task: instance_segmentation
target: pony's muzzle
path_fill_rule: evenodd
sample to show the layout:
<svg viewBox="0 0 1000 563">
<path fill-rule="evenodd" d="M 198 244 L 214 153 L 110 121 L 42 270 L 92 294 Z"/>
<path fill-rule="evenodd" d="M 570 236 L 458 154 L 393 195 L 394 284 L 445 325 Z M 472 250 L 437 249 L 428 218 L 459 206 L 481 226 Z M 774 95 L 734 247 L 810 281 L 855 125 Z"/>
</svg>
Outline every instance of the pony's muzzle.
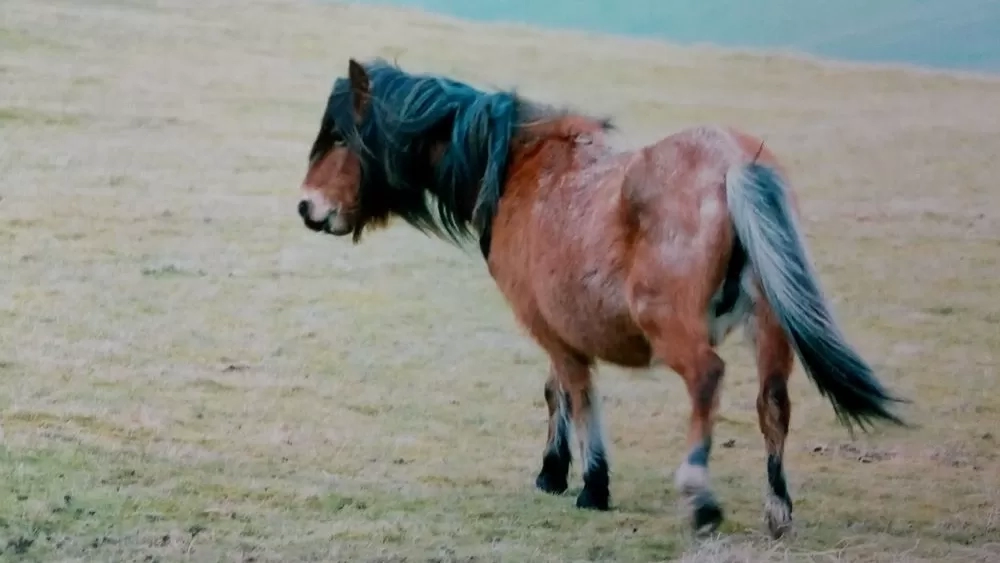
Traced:
<svg viewBox="0 0 1000 563">
<path fill-rule="evenodd" d="M 352 232 L 353 228 L 336 209 L 330 209 L 324 217 L 318 220 L 314 218 L 313 202 L 308 199 L 304 199 L 299 202 L 297 210 L 299 215 L 302 219 L 305 226 L 312 231 L 335 235 L 342 236 Z"/>
<path fill-rule="evenodd" d="M 325 219 L 321 221 L 317 221 L 312 218 L 312 205 L 310 201 L 304 199 L 299 202 L 297 210 L 299 215 L 302 219 L 305 226 L 312 231 L 319 232 L 326 230 L 327 221 Z"/>
</svg>

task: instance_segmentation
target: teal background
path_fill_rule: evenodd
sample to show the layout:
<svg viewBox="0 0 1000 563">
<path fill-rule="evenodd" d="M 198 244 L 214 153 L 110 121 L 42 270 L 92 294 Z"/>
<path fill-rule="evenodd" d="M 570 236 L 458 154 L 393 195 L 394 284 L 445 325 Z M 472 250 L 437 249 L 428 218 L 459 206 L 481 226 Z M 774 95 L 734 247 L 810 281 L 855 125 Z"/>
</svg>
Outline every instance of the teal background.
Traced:
<svg viewBox="0 0 1000 563">
<path fill-rule="evenodd" d="M 685 44 L 706 42 L 731 47 L 782 48 L 840 59 L 874 62 L 901 62 L 931 67 L 994 72 L 1000 72 L 1000 0 L 569 0 L 355 0 L 355 3 L 407 6 L 474 20 L 517 22 L 547 27 L 583 30 L 662 39 Z"/>
</svg>

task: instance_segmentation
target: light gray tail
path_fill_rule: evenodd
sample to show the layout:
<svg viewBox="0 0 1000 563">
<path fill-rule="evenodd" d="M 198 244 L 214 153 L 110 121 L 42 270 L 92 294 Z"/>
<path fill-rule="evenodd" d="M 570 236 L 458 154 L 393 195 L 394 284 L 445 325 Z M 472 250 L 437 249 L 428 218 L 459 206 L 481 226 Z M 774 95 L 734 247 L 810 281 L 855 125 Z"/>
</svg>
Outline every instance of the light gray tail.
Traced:
<svg viewBox="0 0 1000 563">
<path fill-rule="evenodd" d="M 904 426 L 909 426 L 888 409 L 890 403 L 908 401 L 891 395 L 878 380 L 870 367 L 846 341 L 819 286 L 796 217 L 788 199 L 785 182 L 778 172 L 769 166 L 754 162 L 732 167 L 727 173 L 726 186 L 728 205 L 737 237 L 744 247 L 767 300 L 781 326 L 790 340 L 807 374 L 822 395 L 830 401 L 839 420 L 851 431 L 856 423 L 864 430 L 878 419 Z"/>
</svg>

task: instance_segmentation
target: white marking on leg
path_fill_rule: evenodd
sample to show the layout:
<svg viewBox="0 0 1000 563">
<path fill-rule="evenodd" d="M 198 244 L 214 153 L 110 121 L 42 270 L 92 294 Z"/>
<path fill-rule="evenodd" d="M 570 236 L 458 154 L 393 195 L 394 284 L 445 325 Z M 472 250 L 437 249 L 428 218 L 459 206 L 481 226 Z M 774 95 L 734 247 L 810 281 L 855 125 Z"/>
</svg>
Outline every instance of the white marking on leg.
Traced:
<svg viewBox="0 0 1000 563">
<path fill-rule="evenodd" d="M 792 522 L 792 513 L 791 508 L 786 501 L 777 495 L 769 487 L 765 495 L 764 510 L 764 514 L 767 525 L 773 537 L 777 538 L 785 534 L 790 530 Z"/>
<path fill-rule="evenodd" d="M 552 453 L 556 453 L 564 446 L 571 428 L 565 393 L 560 390 L 557 394 L 557 407 L 556 411 L 553 415 L 555 418 L 555 430 L 552 441 L 549 445 L 548 451 Z"/>
<path fill-rule="evenodd" d="M 702 465 L 693 465 L 686 461 L 675 471 L 675 485 L 680 492 L 687 496 L 691 496 L 697 493 L 708 489 L 709 479 L 709 475 L 707 467 Z"/>
<path fill-rule="evenodd" d="M 607 465 L 607 452 L 605 448 L 604 432 L 601 415 L 600 397 L 592 386 L 588 396 L 590 408 L 588 415 L 584 421 L 585 428 L 578 428 L 581 436 L 585 436 L 586 440 L 581 440 L 581 458 L 583 462 L 583 471 L 585 475 L 595 468 L 602 459 Z"/>
</svg>

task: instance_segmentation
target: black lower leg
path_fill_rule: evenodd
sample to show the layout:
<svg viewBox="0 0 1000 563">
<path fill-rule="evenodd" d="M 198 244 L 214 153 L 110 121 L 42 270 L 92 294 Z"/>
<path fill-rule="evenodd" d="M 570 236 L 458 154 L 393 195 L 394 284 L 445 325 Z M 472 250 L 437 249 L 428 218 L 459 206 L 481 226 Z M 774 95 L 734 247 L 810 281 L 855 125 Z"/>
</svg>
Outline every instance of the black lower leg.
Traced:
<svg viewBox="0 0 1000 563">
<path fill-rule="evenodd" d="M 696 466 L 707 467 L 711 452 L 712 446 L 712 436 L 706 436 L 701 443 L 690 450 L 686 461 L 688 465 Z"/>
<path fill-rule="evenodd" d="M 767 460 L 767 471 L 768 483 L 771 494 L 782 501 L 787 505 L 789 512 L 792 510 L 792 501 L 789 494 L 783 468 L 782 456 L 775 454 L 769 454 Z"/>
<path fill-rule="evenodd" d="M 583 476 L 584 486 L 577 499 L 577 507 L 582 508 L 601 510 L 608 510 L 610 503 L 609 478 L 609 468 L 604 451 L 590 453 L 588 463 Z"/>
<path fill-rule="evenodd" d="M 592 388 L 574 394 L 574 419 L 580 444 L 584 486 L 577 499 L 576 505 L 580 508 L 602 510 L 608 510 L 610 502 L 609 479 L 609 466 L 604 445 L 599 416 L 600 405 L 595 401 Z"/>
<path fill-rule="evenodd" d="M 569 403 L 568 398 L 564 392 L 553 389 L 551 385 L 547 384 L 545 390 L 545 397 L 549 407 L 550 415 L 550 425 L 549 438 L 543 458 L 542 467 L 536 479 L 536 487 L 542 491 L 554 494 L 562 494 L 568 487 L 568 475 L 572 459 L 569 438 Z"/>
<path fill-rule="evenodd" d="M 568 475 L 572 459 L 572 455 L 570 450 L 567 430 L 562 430 L 563 434 L 558 439 L 558 443 L 547 448 L 543 458 L 542 467 L 536 479 L 536 487 L 543 491 L 555 494 L 562 494 L 568 487 Z"/>
</svg>

